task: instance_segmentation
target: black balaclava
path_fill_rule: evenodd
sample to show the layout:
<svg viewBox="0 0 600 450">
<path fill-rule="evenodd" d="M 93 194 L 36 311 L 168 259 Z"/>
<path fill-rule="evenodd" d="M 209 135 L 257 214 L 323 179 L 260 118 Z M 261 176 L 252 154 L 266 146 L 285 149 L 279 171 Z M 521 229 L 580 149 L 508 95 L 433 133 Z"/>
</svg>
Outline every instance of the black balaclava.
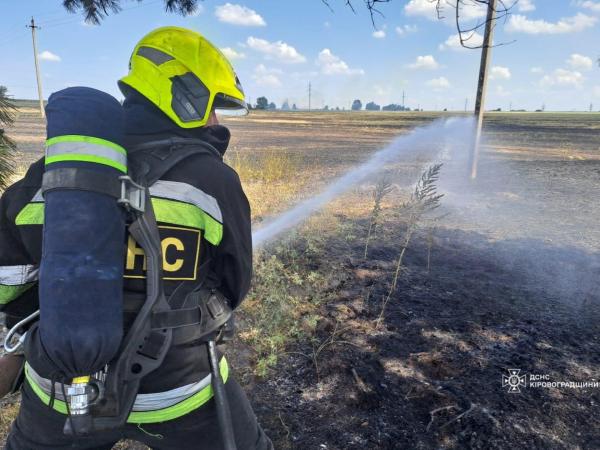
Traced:
<svg viewBox="0 0 600 450">
<path fill-rule="evenodd" d="M 126 147 L 132 147 L 153 140 L 158 140 L 176 136 L 177 137 L 200 139 L 208 143 L 214 147 L 223 155 L 227 149 L 230 138 L 230 132 L 225 126 L 217 125 L 186 129 L 180 127 L 175 123 L 156 106 L 136 91 L 129 88 L 126 92 L 126 98 L 123 104 L 125 115 L 125 131 Z"/>
</svg>

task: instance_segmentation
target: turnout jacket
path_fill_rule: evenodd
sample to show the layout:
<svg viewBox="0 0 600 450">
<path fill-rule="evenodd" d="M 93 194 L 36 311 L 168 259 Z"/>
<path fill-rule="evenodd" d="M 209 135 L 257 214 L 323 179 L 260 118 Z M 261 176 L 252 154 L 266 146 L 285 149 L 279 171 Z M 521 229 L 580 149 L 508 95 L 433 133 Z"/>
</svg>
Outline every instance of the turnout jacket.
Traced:
<svg viewBox="0 0 600 450">
<path fill-rule="evenodd" d="M 180 129 L 159 110 L 139 95 L 132 93 L 123 104 L 126 112 L 127 151 L 133 151 L 142 144 L 173 138 L 200 139 L 214 147 L 222 157 L 204 151 L 190 156 L 176 165 L 149 188 L 160 234 L 163 258 L 163 276 L 165 292 L 167 299 L 177 289 L 188 290 L 198 286 L 219 289 L 235 309 L 241 302 L 249 289 L 252 273 L 252 253 L 250 207 L 236 172 L 222 161 L 230 136 L 228 129 L 219 125 L 190 130 Z M 8 327 L 38 309 L 38 294 L 36 286 L 42 246 L 43 198 L 40 191 L 45 162 L 41 159 L 30 167 L 24 178 L 8 188 L 0 200 L 0 311 L 5 312 Z M 142 380 L 139 394 L 159 393 L 193 385 L 207 378 L 209 367 L 206 346 L 198 341 L 171 347 L 161 367 Z M 143 252 L 129 235 L 124 243 L 124 282 L 126 309 L 145 297 L 145 258 Z M 36 368 L 36 353 L 25 354 L 31 367 Z M 174 417 L 160 416 L 164 421 Z"/>
</svg>

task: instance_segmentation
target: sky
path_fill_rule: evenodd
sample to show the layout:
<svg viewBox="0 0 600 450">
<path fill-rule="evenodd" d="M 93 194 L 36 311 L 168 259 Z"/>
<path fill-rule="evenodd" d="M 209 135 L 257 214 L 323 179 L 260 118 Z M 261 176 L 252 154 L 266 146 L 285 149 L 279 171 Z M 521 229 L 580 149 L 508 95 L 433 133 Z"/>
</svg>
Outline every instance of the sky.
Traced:
<svg viewBox="0 0 600 450">
<path fill-rule="evenodd" d="M 445 5 L 440 19 L 431 0 L 394 0 L 380 6 L 374 26 L 362 0 L 354 0 L 355 12 L 344 5 L 345 0 L 329 0 L 330 9 L 320 0 L 203 0 L 195 13 L 187 17 L 165 12 L 163 0 L 123 1 L 123 12 L 107 17 L 98 27 L 85 23 L 81 14 L 72 14 L 62 8 L 60 0 L 2 0 L 3 8 L 0 18 L 0 85 L 6 85 L 14 98 L 36 98 L 37 92 L 30 30 L 26 26 L 33 16 L 41 28 L 37 34 L 44 96 L 69 86 L 91 86 L 121 98 L 116 81 L 126 74 L 130 53 L 139 39 L 156 27 L 171 25 L 187 27 L 203 34 L 229 57 L 237 72 L 250 103 L 261 95 L 280 106 L 284 100 L 301 108 L 308 107 L 308 83 L 312 84 L 312 108 L 337 107 L 349 109 L 353 99 L 385 105 L 390 103 L 403 104 L 411 108 L 460 110 L 473 109 L 481 50 L 465 50 L 458 45 L 453 7 Z M 508 17 L 497 25 L 494 43 L 499 45 L 492 50 L 492 61 L 486 108 L 568 110 L 600 109 L 600 0 L 519 0 Z M 467 26 L 481 19 L 486 12 L 476 7 L 465 7 L 461 13 Z M 482 35 L 474 35 L 471 42 L 476 43 Z"/>
</svg>

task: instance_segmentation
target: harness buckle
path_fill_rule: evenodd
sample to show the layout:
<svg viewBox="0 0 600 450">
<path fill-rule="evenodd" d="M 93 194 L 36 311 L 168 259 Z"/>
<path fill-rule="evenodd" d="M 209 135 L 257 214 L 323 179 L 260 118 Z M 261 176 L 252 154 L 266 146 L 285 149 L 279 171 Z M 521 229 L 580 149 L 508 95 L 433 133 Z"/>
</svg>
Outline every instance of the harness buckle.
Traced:
<svg viewBox="0 0 600 450">
<path fill-rule="evenodd" d="M 129 176 L 126 175 L 118 177 L 121 183 L 121 197 L 116 201 L 128 211 L 134 210 L 139 213 L 143 213 L 145 211 L 146 193 L 145 187 L 133 181 L 133 179 Z"/>
</svg>

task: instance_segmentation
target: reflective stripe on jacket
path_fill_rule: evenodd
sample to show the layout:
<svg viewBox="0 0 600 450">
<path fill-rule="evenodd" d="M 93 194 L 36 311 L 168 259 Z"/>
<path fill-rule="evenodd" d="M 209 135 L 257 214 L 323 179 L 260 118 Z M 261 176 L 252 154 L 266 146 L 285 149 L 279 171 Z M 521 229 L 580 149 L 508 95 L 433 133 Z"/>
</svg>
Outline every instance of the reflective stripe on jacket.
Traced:
<svg viewBox="0 0 600 450">
<path fill-rule="evenodd" d="M 37 265 L 26 264 L 24 265 L 18 265 L 0 266 L 0 305 L 6 304 L 14 300 L 27 290 L 33 286 L 38 279 L 38 272 L 39 270 Z"/>
<path fill-rule="evenodd" d="M 222 214 L 216 199 L 203 191 L 186 183 L 159 180 L 150 187 L 150 192 L 157 221 L 177 225 L 203 230 L 205 239 L 215 246 L 220 244 L 223 234 Z M 42 225 L 44 221 L 44 199 L 39 190 L 28 204 L 24 206 L 17 216 L 15 222 L 16 226 L 31 225 Z"/>
<path fill-rule="evenodd" d="M 236 307 L 244 297 L 249 287 L 252 271 L 252 252 L 250 228 L 250 208 L 237 174 L 218 158 L 208 155 L 197 155 L 174 167 L 151 187 L 152 200 L 157 216 L 163 256 L 163 277 L 166 297 L 183 284 L 186 290 L 204 280 L 208 287 L 219 289 L 231 302 L 231 306 Z M 6 313 L 9 327 L 39 308 L 36 269 L 41 260 L 42 226 L 44 219 L 44 203 L 39 191 L 44 170 L 43 160 L 33 163 L 24 178 L 6 190 L 0 201 L 0 311 Z M 205 345 L 200 342 L 196 345 L 176 345 L 170 349 L 162 365 L 141 380 L 138 400 L 155 398 L 154 394 L 186 389 L 206 378 L 210 371 Z M 130 238 L 126 241 L 124 286 L 126 298 L 143 300 L 145 291 L 145 260 L 143 250 Z M 135 422 L 162 420 L 185 414 L 205 403 L 207 390 L 191 399 L 181 398 L 178 403 L 150 416 L 144 411 L 134 411 Z M 50 374 L 41 370 L 28 355 L 29 363 L 48 379 Z"/>
<path fill-rule="evenodd" d="M 139 424 L 161 422 L 175 419 L 189 413 L 209 401 L 214 396 L 211 384 L 211 375 L 209 374 L 197 382 L 162 392 L 138 394 L 134 403 L 132 411 L 129 416 L 127 422 Z M 25 368 L 25 377 L 32 389 L 44 404 L 49 405 L 52 390 L 51 381 L 40 376 L 27 362 Z M 67 409 L 62 392 L 62 387 L 59 383 L 55 383 L 53 409 L 61 414 L 67 414 Z M 222 378 L 226 382 L 228 378 L 229 368 L 225 356 L 220 360 L 220 370 Z M 65 391 L 69 386 L 65 385 Z"/>
</svg>

